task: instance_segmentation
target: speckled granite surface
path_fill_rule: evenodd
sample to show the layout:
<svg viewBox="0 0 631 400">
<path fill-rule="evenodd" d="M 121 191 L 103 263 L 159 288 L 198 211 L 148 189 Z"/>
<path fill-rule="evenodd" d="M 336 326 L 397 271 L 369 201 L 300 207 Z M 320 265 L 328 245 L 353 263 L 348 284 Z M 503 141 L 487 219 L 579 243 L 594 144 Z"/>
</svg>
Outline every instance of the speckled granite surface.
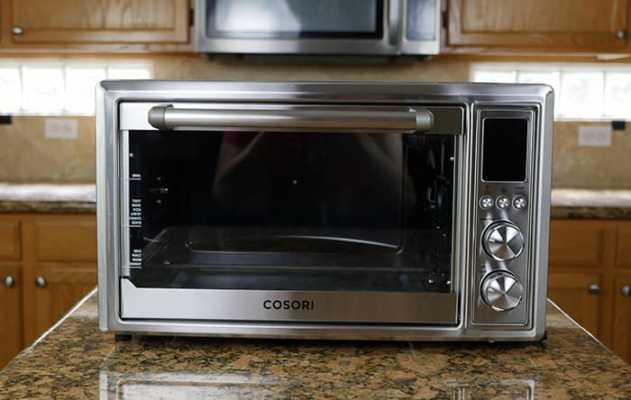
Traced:
<svg viewBox="0 0 631 400">
<path fill-rule="evenodd" d="M 61 201 L 52 202 L 48 201 L 4 201 L 0 200 L 0 213 L 50 213 L 54 214 L 73 213 L 96 213 L 96 202 L 83 202 Z"/>
<path fill-rule="evenodd" d="M 0 399 L 207 399 L 334 399 L 491 399 L 631 399 L 631 368 L 556 309 L 549 304 L 547 342 L 531 344 L 344 342 L 279 341 L 152 337 L 136 338 L 128 342 L 115 342 L 112 334 L 100 332 L 97 327 L 96 298 L 94 293 L 85 303 L 37 344 L 23 352 L 0 373 Z"/>
<path fill-rule="evenodd" d="M 619 207 L 580 207 L 576 206 L 556 207 L 557 206 L 551 208 L 551 218 L 560 219 L 631 219 L 631 208 Z"/>
<path fill-rule="evenodd" d="M 0 212 L 11 213 L 16 213 L 20 212 L 29 213 L 94 213 L 96 210 L 96 188 L 94 184 L 28 184 L 0 183 Z"/>
<path fill-rule="evenodd" d="M 553 189 L 551 199 L 552 206 L 551 213 L 552 218 L 589 219 L 631 219 L 631 190 L 599 190 L 577 189 Z"/>
</svg>

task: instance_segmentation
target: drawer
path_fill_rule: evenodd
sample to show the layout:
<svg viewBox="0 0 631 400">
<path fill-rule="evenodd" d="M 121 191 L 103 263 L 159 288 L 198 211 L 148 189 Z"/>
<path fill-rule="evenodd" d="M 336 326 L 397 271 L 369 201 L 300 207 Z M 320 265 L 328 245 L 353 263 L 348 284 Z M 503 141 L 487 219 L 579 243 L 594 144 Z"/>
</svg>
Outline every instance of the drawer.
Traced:
<svg viewBox="0 0 631 400">
<path fill-rule="evenodd" d="M 20 229 L 20 224 L 17 219 L 7 218 L 9 219 L 2 218 L 0 221 L 0 260 L 19 260 L 21 256 Z"/>
<path fill-rule="evenodd" d="M 53 218 L 45 220 L 37 220 L 34 225 L 35 235 L 35 239 L 36 257 L 38 261 L 69 262 L 95 262 L 97 257 L 96 222 L 94 218 L 86 217 L 74 217 L 65 218 Z"/>
<path fill-rule="evenodd" d="M 549 261 L 552 268 L 557 266 L 568 267 L 600 267 L 604 262 L 608 232 L 615 234 L 614 226 L 602 221 L 576 220 L 552 220 L 550 228 L 550 236 Z"/>
</svg>

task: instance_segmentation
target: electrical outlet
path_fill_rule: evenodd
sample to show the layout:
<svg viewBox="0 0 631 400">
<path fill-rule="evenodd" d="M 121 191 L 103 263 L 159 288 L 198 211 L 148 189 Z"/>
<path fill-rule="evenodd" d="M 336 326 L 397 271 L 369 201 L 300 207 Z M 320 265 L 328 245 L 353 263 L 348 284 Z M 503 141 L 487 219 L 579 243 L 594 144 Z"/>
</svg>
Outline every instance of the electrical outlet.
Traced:
<svg viewBox="0 0 631 400">
<path fill-rule="evenodd" d="M 57 118 L 53 119 L 51 118 L 45 120 L 45 137 L 48 139 L 55 139 L 76 140 L 78 137 L 78 121 L 75 119 L 61 118 Z"/>
<path fill-rule="evenodd" d="M 609 147 L 612 143 L 612 129 L 611 125 L 603 125 L 593 126 L 579 126 L 578 131 L 578 146 L 601 147 Z"/>
</svg>

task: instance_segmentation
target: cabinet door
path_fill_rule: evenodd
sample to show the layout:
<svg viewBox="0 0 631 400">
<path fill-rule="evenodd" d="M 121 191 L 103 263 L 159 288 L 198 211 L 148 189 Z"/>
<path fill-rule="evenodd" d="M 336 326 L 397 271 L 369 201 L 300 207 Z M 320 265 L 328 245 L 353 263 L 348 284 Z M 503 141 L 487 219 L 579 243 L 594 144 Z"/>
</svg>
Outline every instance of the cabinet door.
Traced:
<svg viewBox="0 0 631 400">
<path fill-rule="evenodd" d="M 627 222 L 622 222 L 618 224 L 617 235 L 616 263 L 616 267 L 621 268 L 626 268 L 631 269 L 631 223 Z"/>
<path fill-rule="evenodd" d="M 626 274 L 617 276 L 615 286 L 613 344 L 613 350 L 631 364 L 631 274 Z"/>
<path fill-rule="evenodd" d="M 67 267 L 38 267 L 35 271 L 35 281 L 27 283 L 34 286 L 33 297 L 32 301 L 35 306 L 31 309 L 33 314 L 24 317 L 31 319 L 33 328 L 24 340 L 29 343 L 36 339 L 58 321 L 67 313 L 84 297 L 96 287 L 97 272 L 95 267 L 90 269 Z"/>
<path fill-rule="evenodd" d="M 601 295 L 600 291 L 601 283 L 601 274 L 595 273 L 571 272 L 550 272 L 548 286 L 548 297 L 577 322 L 595 336 L 599 335 L 599 326 Z"/>
<path fill-rule="evenodd" d="M 189 19 L 189 9 L 188 0 L 14 0 L 8 0 L 10 5 L 8 20 L 11 26 L 12 42 L 16 44 L 64 44 L 97 43 L 183 43 L 188 41 Z"/>
<path fill-rule="evenodd" d="M 15 261 L 19 260 L 21 256 L 20 235 L 20 227 L 19 220 L 11 216 L 3 216 L 0 219 L 0 260 L 8 260 Z"/>
<path fill-rule="evenodd" d="M 67 215 L 36 215 L 25 217 L 22 224 L 24 255 L 24 291 L 23 295 L 24 313 L 24 344 L 29 344 L 47 330 L 62 317 L 80 300 L 96 286 L 97 269 L 96 262 L 96 223 L 94 215 Z"/>
<path fill-rule="evenodd" d="M 449 45 L 465 45 L 486 47 L 523 48 L 543 49 L 550 48 L 580 51 L 598 51 L 620 49 L 627 45 L 628 14 L 629 0 L 463 0 L 449 0 Z"/>
<path fill-rule="evenodd" d="M 0 265 L 0 370 L 21 350 L 22 346 L 21 323 L 22 323 L 21 298 L 21 293 L 20 289 L 21 283 L 20 268 L 16 266 L 8 266 Z"/>
</svg>

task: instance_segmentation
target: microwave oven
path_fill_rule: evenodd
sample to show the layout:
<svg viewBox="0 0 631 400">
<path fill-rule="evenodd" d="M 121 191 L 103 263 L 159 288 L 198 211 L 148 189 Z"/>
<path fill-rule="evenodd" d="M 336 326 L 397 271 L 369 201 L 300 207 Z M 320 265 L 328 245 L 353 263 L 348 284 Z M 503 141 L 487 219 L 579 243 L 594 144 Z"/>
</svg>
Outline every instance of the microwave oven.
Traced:
<svg viewBox="0 0 631 400">
<path fill-rule="evenodd" d="M 408 82 L 282 82 L 121 81 L 102 81 L 97 98 L 98 291 L 100 328 L 123 334 L 167 334 L 280 338 L 527 341 L 543 338 L 545 323 L 553 100 L 549 86 L 528 84 L 432 84 Z"/>
<path fill-rule="evenodd" d="M 195 41 L 197 51 L 207 53 L 306 55 L 426 55 L 437 54 L 440 48 L 441 18 L 441 0 L 267 0 L 263 1 L 241 0 L 195 0 Z"/>
</svg>

